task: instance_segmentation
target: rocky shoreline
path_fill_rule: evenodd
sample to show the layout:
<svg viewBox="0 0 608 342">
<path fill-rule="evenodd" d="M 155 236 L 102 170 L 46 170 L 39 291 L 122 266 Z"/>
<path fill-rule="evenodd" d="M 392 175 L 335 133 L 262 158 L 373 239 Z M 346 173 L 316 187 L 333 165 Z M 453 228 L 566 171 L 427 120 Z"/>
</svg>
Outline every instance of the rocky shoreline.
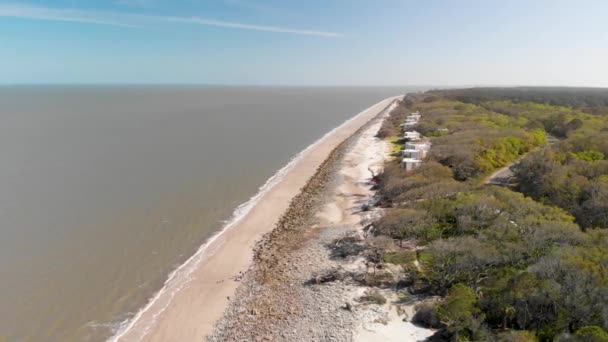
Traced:
<svg viewBox="0 0 608 342">
<path fill-rule="evenodd" d="M 363 126 L 354 134 L 335 148 L 291 204 L 273 231 L 265 236 L 258 244 L 255 250 L 255 262 L 247 273 L 242 275 L 241 284 L 224 315 L 208 341 L 348 341 L 352 339 L 357 317 L 348 309 L 349 285 L 340 282 L 328 286 L 307 284 L 313 275 L 321 273 L 335 266 L 335 261 L 331 260 L 326 245 L 347 233 L 358 230 L 359 226 L 346 226 L 339 229 L 323 229 L 316 214 L 327 200 L 336 181 L 337 173 L 345 154 L 359 136 L 373 124 L 381 120 L 386 111 L 382 112 Z M 316 243 L 306 243 L 313 239 Z"/>
<path fill-rule="evenodd" d="M 362 255 L 336 256 L 336 247 L 344 241 L 353 241 L 360 246 L 370 242 L 364 238 L 364 224 L 383 212 L 378 208 L 361 209 L 374 196 L 369 181 L 369 167 L 381 167 L 388 153 L 386 143 L 374 137 L 389 110 L 387 108 L 335 148 L 291 204 L 273 231 L 265 236 L 255 248 L 255 262 L 247 272 L 237 277 L 242 282 L 224 315 L 207 340 L 212 341 L 374 341 L 386 333 L 416 340 L 433 333 L 404 322 L 412 317 L 417 298 L 409 298 L 407 303 L 398 298 L 394 290 L 379 284 L 369 285 L 376 275 L 388 275 L 396 282 L 403 274 L 396 266 L 394 272 L 389 269 L 377 271 L 369 266 Z M 383 303 L 374 302 L 374 294 L 383 298 Z"/>
</svg>

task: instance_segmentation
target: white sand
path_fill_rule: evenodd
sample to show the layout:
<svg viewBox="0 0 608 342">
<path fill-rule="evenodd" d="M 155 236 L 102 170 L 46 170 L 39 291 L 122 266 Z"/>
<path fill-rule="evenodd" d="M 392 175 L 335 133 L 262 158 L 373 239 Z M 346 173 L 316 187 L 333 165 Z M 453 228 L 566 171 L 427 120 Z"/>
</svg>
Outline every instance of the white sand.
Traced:
<svg viewBox="0 0 608 342">
<path fill-rule="evenodd" d="M 339 172 L 343 177 L 343 181 L 337 188 L 333 201 L 325 205 L 324 210 L 317 215 L 323 219 L 325 224 L 340 226 L 357 224 L 379 214 L 378 210 L 363 212 L 359 211 L 361 203 L 371 198 L 373 193 L 370 189 L 369 181 L 371 177 L 370 169 L 377 173 L 382 167 L 385 160 L 389 158 L 390 150 L 388 143 L 375 137 L 380 127 L 380 120 L 362 133 L 351 150 L 344 157 L 344 164 Z M 406 305 L 399 304 L 401 310 L 405 310 L 405 315 L 399 315 L 397 311 L 397 297 L 393 290 L 382 291 L 389 301 L 384 305 L 358 305 L 355 310 L 359 324 L 353 336 L 354 342 L 400 341 L 421 341 L 434 334 L 434 330 L 427 329 L 416 326 L 409 322 L 414 313 L 414 307 L 419 301 L 414 300 Z M 353 269 L 365 270 L 364 260 L 360 258 L 347 265 L 342 265 L 347 269 Z M 354 298 L 360 297 L 368 288 L 364 287 L 355 287 L 351 295 L 351 302 L 355 303 Z"/>
<path fill-rule="evenodd" d="M 378 316 L 386 317 L 387 321 L 386 324 L 371 321 L 363 323 L 357 331 L 354 337 L 354 342 L 375 342 L 379 341 L 388 342 L 397 342 L 422 341 L 434 334 L 434 331 L 416 326 L 409 322 L 403 322 L 404 316 L 398 315 L 396 308 L 387 304 L 379 310 Z M 411 311 L 413 315 L 413 306 Z"/>
</svg>

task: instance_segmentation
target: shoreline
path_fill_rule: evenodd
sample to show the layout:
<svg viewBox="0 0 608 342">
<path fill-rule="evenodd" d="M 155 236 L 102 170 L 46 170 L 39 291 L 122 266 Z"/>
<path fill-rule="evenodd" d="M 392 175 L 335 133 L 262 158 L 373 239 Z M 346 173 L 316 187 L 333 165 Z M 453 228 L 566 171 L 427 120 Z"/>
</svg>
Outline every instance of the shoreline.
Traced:
<svg viewBox="0 0 608 342">
<path fill-rule="evenodd" d="M 247 202 L 237 208 L 231 220 L 224 228 L 214 235 L 191 257 L 170 274 L 163 287 L 134 318 L 127 322 L 123 322 L 122 327 L 109 341 L 119 341 L 200 340 L 209 335 L 215 323 L 223 314 L 239 284 L 239 278 L 252 266 L 254 258 L 260 249 L 256 247 L 264 234 L 274 231 L 275 226 L 288 210 L 292 200 L 300 194 L 337 146 L 346 141 L 368 123 L 381 114 L 400 96 L 395 96 L 378 102 L 332 130 L 301 152 L 289 163 L 268 180 L 258 193 Z"/>
<path fill-rule="evenodd" d="M 361 284 L 356 275 L 364 275 L 369 271 L 364 257 L 346 259 L 333 255 L 332 246 L 346 237 L 364 237 L 364 225 L 382 214 L 382 209 L 361 210 L 362 205 L 370 200 L 375 192 L 371 188 L 369 169 L 379 172 L 390 153 L 387 142 L 375 136 L 385 116 L 379 115 L 364 125 L 335 149 L 303 191 L 292 203 L 282 222 L 257 248 L 255 268 L 245 275 L 233 301 L 215 328 L 208 342 L 241 341 L 348 341 L 368 342 L 380 340 L 399 341 L 405 335 L 417 341 L 429 336 L 434 332 L 402 321 L 411 319 L 417 299 L 405 304 L 389 289 L 381 289 L 389 301 L 384 305 L 370 305 L 359 300 L 364 293 L 378 290 L 372 285 Z M 339 277 L 328 281 L 319 280 L 328 275 Z"/>
</svg>

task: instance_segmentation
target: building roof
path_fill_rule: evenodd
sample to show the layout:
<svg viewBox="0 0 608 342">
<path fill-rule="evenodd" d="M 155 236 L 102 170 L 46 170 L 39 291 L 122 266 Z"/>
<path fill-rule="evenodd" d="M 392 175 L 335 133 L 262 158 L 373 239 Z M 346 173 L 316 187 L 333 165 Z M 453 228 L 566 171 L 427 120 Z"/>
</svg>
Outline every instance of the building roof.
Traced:
<svg viewBox="0 0 608 342">
<path fill-rule="evenodd" d="M 411 141 L 413 142 L 408 142 L 405 144 L 421 145 L 429 145 L 427 146 L 433 145 L 428 141 Z"/>
</svg>

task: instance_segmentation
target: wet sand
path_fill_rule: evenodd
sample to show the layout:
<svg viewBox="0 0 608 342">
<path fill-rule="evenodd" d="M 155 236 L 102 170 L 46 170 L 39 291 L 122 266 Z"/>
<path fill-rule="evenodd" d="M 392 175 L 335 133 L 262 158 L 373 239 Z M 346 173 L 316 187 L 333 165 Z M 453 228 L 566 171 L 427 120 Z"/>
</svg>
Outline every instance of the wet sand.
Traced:
<svg viewBox="0 0 608 342">
<path fill-rule="evenodd" d="M 205 248 L 180 269 L 166 285 L 159 296 L 141 312 L 127 329 L 113 339 L 121 341 L 201 341 L 211 332 L 216 321 L 221 318 L 235 291 L 239 284 L 238 276 L 248 270 L 252 263 L 254 247 L 263 235 L 271 231 L 289 206 L 290 202 L 315 173 L 319 167 L 336 147 L 390 105 L 395 98 L 388 98 L 367 109 L 342 126 L 306 152 L 298 161 L 271 190 L 264 194 L 258 203 L 244 218 L 215 238 Z"/>
</svg>

